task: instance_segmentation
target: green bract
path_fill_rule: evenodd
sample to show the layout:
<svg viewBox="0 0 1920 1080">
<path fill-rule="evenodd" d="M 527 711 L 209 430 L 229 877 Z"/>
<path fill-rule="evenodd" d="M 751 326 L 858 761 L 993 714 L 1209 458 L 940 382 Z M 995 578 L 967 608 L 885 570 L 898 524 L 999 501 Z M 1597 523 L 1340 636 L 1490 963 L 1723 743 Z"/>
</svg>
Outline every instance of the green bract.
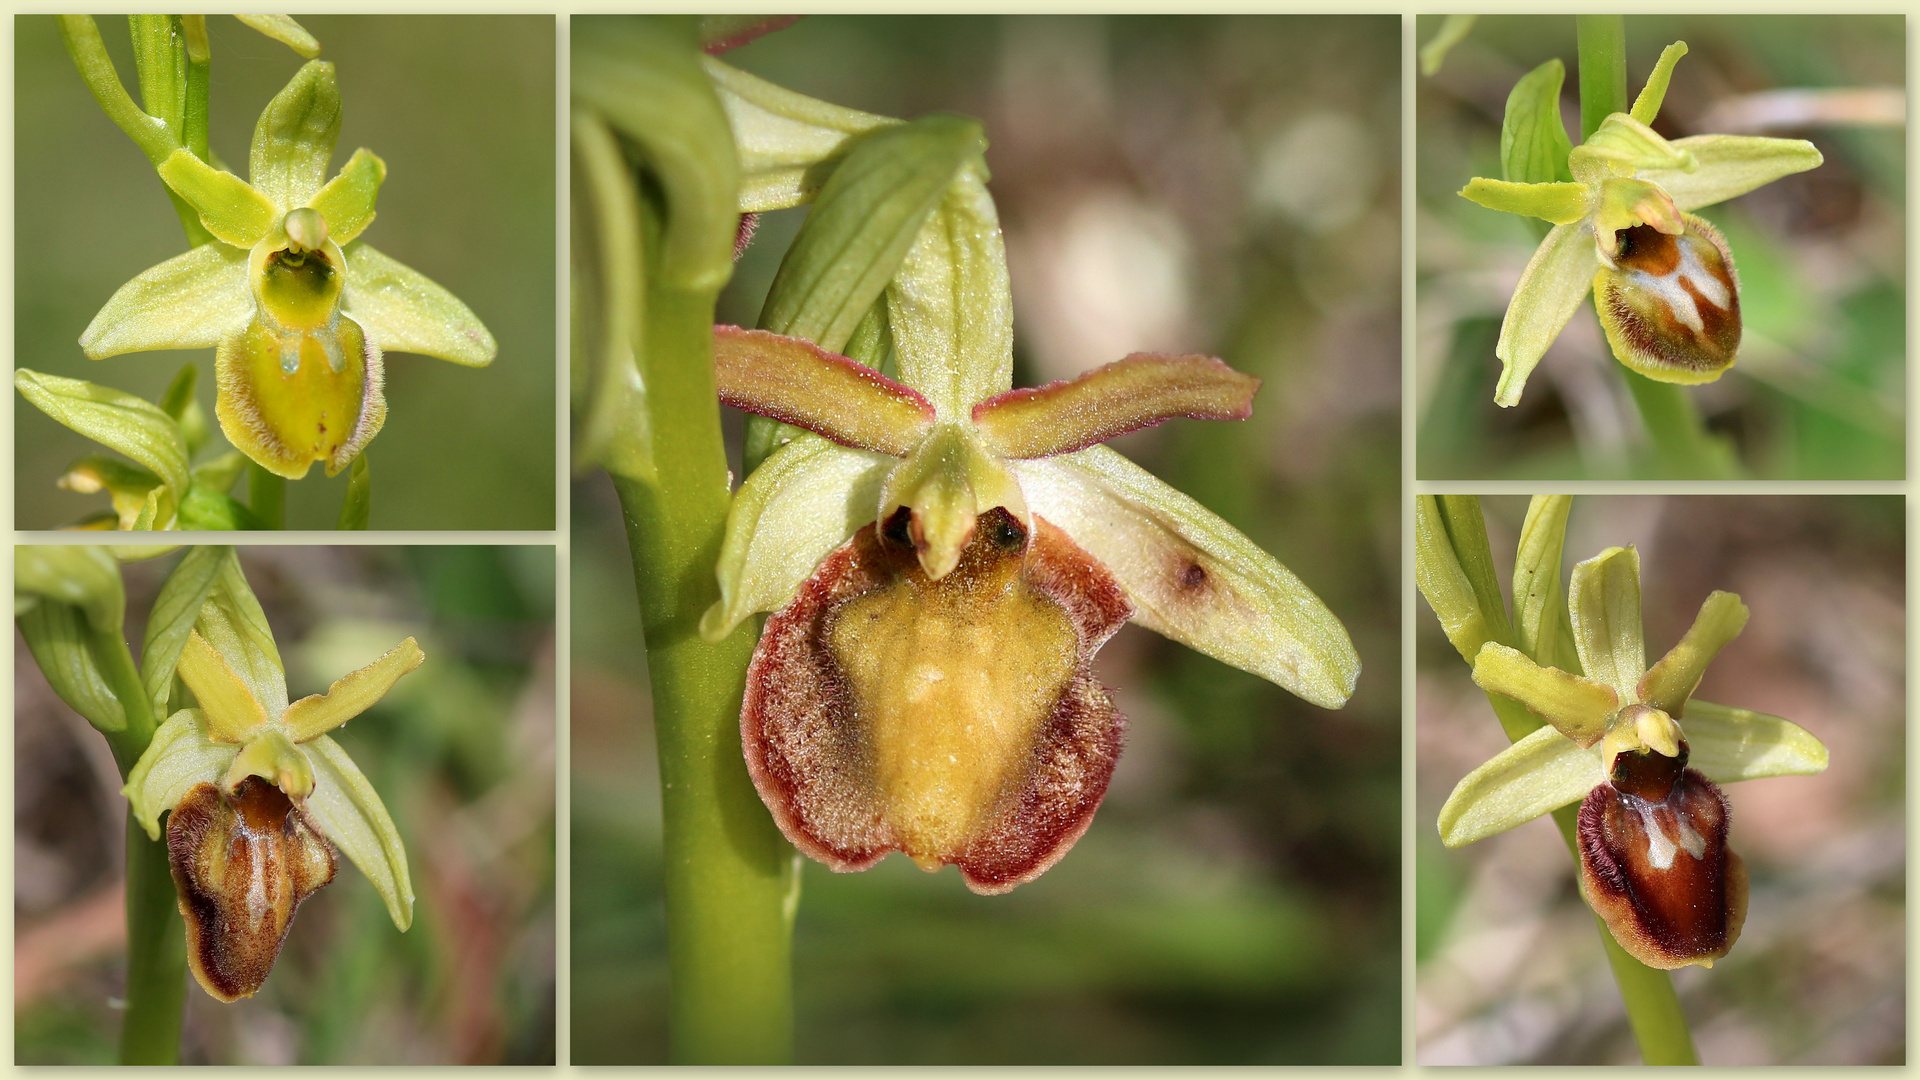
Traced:
<svg viewBox="0 0 1920 1080">
<path fill-rule="evenodd" d="M 1740 333 L 1736 275 L 1724 241 L 1712 226 L 1688 211 L 1723 201 L 1822 163 L 1821 153 L 1807 141 L 1724 135 L 1700 135 L 1669 141 L 1650 128 L 1685 43 L 1668 47 L 1631 112 L 1611 114 L 1582 146 L 1568 148 L 1557 100 L 1565 71 L 1555 59 L 1519 81 L 1508 103 L 1502 138 L 1504 180 L 1475 177 L 1459 194 L 1490 209 L 1546 220 L 1553 225 L 1525 269 L 1509 305 L 1495 352 L 1504 365 L 1494 400 L 1503 407 L 1517 404 L 1529 374 L 1591 290 L 1600 292 L 1597 307 L 1614 353 L 1622 363 L 1653 380 L 1696 384 L 1716 379 L 1733 363 Z"/>
<path fill-rule="evenodd" d="M 330 181 L 325 177 L 340 125 L 340 100 L 331 63 L 311 61 L 271 101 L 256 126 L 250 156 L 251 184 L 209 165 L 188 149 L 176 149 L 157 165 L 161 177 L 216 239 L 143 272 L 118 291 L 89 325 L 79 341 L 90 359 L 154 349 L 216 348 L 217 414 L 227 439 L 263 467 L 296 479 L 318 460 L 331 475 L 352 462 L 384 422 L 382 351 L 417 352 L 476 367 L 491 362 L 496 344 L 476 316 L 445 289 L 356 239 L 372 220 L 385 165 L 363 148 Z"/>
</svg>

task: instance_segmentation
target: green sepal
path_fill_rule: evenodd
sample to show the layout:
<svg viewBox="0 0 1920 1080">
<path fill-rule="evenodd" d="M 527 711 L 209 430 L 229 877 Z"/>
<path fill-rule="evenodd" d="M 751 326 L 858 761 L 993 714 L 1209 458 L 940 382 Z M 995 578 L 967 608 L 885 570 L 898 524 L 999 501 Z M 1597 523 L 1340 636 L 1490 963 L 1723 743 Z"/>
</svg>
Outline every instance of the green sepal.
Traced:
<svg viewBox="0 0 1920 1080">
<path fill-rule="evenodd" d="M 131 814 L 152 840 L 160 840 L 160 815 L 174 808 L 199 783 L 218 783 L 238 754 L 239 746 L 213 742 L 206 732 L 205 720 L 197 709 L 182 709 L 173 714 L 155 730 L 150 743 L 130 772 L 122 791 L 128 800 Z"/>
<path fill-rule="evenodd" d="M 1654 121 L 1663 102 L 1676 64 L 1689 51 L 1685 41 L 1676 41 L 1664 49 L 1645 85 L 1630 110 L 1631 118 L 1650 126 Z"/>
<path fill-rule="evenodd" d="M 576 108 L 571 116 L 572 194 L 570 391 L 576 423 L 572 445 L 575 470 L 601 465 L 615 476 L 649 483 L 655 475 L 646 386 L 639 374 L 640 323 L 645 303 L 641 208 L 637 186 L 616 135 L 596 113 Z"/>
<path fill-rule="evenodd" d="M 325 183 L 327 168 L 337 142 L 341 121 L 341 104 L 334 68 L 330 62 L 314 60 L 305 63 L 261 113 L 252 138 L 249 163 L 250 184 L 282 213 L 306 205 Z"/>
<path fill-rule="evenodd" d="M 1590 200 L 1588 187 L 1582 184 L 1567 182 L 1541 183 L 1512 183 L 1475 176 L 1458 194 L 1472 202 L 1493 210 L 1546 220 L 1555 224 L 1572 224 L 1586 216 Z"/>
<path fill-rule="evenodd" d="M 1507 99 L 1501 134 L 1501 160 L 1504 179 L 1514 183 L 1539 184 L 1573 180 L 1568 158 L 1572 147 L 1563 122 L 1560 95 L 1565 76 L 1564 64 L 1556 58 L 1543 63 L 1516 82 Z"/>
<path fill-rule="evenodd" d="M 1457 45 L 1466 38 L 1477 20 L 1475 15 L 1450 14 L 1446 16 L 1438 32 L 1418 51 L 1422 75 L 1429 77 L 1436 75 L 1442 66 L 1445 56 Z"/>
<path fill-rule="evenodd" d="M 1699 700 L 1690 701 L 1683 729 L 1689 745 L 1689 765 L 1717 783 L 1785 775 L 1810 775 L 1822 772 L 1828 767 L 1828 750 L 1821 741 L 1803 728 L 1780 717 Z"/>
<path fill-rule="evenodd" d="M 1635 700 L 1637 684 L 1646 672 L 1639 557 L 1635 546 L 1609 548 L 1573 568 L 1569 589 L 1569 612 L 1575 647 L 1588 678 L 1614 688 L 1625 700 Z"/>
<path fill-rule="evenodd" d="M 1572 504 L 1572 495 L 1532 495 L 1517 544 L 1511 591 L 1513 597 L 1515 642 L 1520 651 L 1539 663 L 1578 675 L 1582 672 L 1572 642 L 1560 572 L 1568 517 Z"/>
<path fill-rule="evenodd" d="M 476 315 L 451 292 L 416 271 L 359 241 L 345 254 L 349 270 L 344 299 L 345 312 L 362 326 L 368 336 L 383 352 L 404 352 L 425 355 L 472 367 L 487 366 L 497 354 L 497 342 Z"/>
<path fill-rule="evenodd" d="M 78 607 L 37 596 L 16 592 L 16 621 L 36 663 L 59 698 L 101 732 L 121 732 L 128 726 L 124 709 L 107 682 L 91 646 L 91 637 L 85 616 Z M 22 610 L 22 601 L 34 601 Z"/>
<path fill-rule="evenodd" d="M 322 735 L 304 744 L 314 774 L 314 788 L 300 809 L 358 867 L 381 896 L 395 926 L 404 932 L 411 924 L 413 897 L 403 840 L 375 790 L 345 752 L 330 736 Z"/>
<path fill-rule="evenodd" d="M 702 61 L 727 117 L 737 151 L 740 171 L 737 211 L 762 212 L 798 206 L 814 197 L 834 169 L 851 136 L 901 121 L 835 105 L 788 90 L 707 56 Z"/>
<path fill-rule="evenodd" d="M 175 420 L 185 442 L 189 460 L 206 444 L 210 431 L 204 411 L 200 406 L 194 392 L 197 379 L 197 366 L 189 362 L 181 367 L 158 403 L 162 411 Z M 194 469 L 194 479 L 199 479 L 201 469 Z"/>
<path fill-rule="evenodd" d="M 1730 199 L 1789 175 L 1823 165 L 1824 157 L 1812 143 L 1795 139 L 1709 134 L 1675 140 L 1671 145 L 1685 152 L 1694 163 L 1694 168 L 1660 168 L 1644 170 L 1640 178 L 1659 185 L 1671 197 L 1678 210 L 1689 211 Z"/>
<path fill-rule="evenodd" d="M 958 421 L 969 417 L 972 404 L 1010 389 L 1012 370 L 1012 310 L 1003 239 L 983 163 L 971 162 L 957 174 L 934 213 L 930 214 L 888 288 L 889 320 L 901 381 L 930 399 L 942 419 Z"/>
<path fill-rule="evenodd" d="M 362 531 L 367 530 L 370 513 L 371 491 L 370 467 L 365 452 L 356 457 L 351 467 L 348 488 L 344 498 L 337 525 L 339 530 Z"/>
<path fill-rule="evenodd" d="M 1478 500 L 1475 496 L 1417 496 L 1416 501 L 1416 584 L 1464 661 L 1471 664 L 1487 641 L 1512 644 L 1513 633 L 1494 571 L 1491 552 Z"/>
<path fill-rule="evenodd" d="M 255 303 L 247 282 L 249 251 L 212 241 L 167 260 L 139 274 L 117 290 L 86 328 L 78 341 L 88 358 L 97 360 L 126 353 L 151 350 L 214 348 L 246 326 L 254 315 Z"/>
<path fill-rule="evenodd" d="M 315 194 L 308 205 L 321 214 L 326 226 L 326 236 L 335 243 L 344 246 L 357 237 L 374 220 L 378 191 L 386 176 L 386 168 L 382 158 L 363 148 L 357 149 L 340 171 Z"/>
<path fill-rule="evenodd" d="M 16 371 L 16 387 L 25 399 L 61 424 L 146 466 L 176 491 L 184 491 L 189 483 L 188 454 L 185 438 L 178 424 L 163 410 L 144 399 L 87 381 L 40 374 L 23 368 Z"/>
<path fill-rule="evenodd" d="M 302 57 L 310 59 L 316 56 L 321 49 L 321 45 L 314 36 L 290 16 L 271 14 L 235 14 L 235 18 L 245 25 L 274 40 L 286 45 Z"/>
<path fill-rule="evenodd" d="M 243 681 L 270 718 L 282 715 L 289 704 L 283 664 L 262 608 L 246 580 L 235 550 L 228 548 L 221 562 L 219 575 L 202 606 L 194 627 Z"/>
<path fill-rule="evenodd" d="M 1438 826 L 1443 844 L 1455 848 L 1489 837 L 1579 800 L 1605 778 L 1599 754 L 1582 749 L 1551 727 L 1541 727 L 1472 771 L 1458 783 L 1439 813 Z"/>
<path fill-rule="evenodd" d="M 218 546 L 193 547 L 168 576 L 154 602 L 146 624 L 141 653 L 141 676 L 156 715 L 167 715 L 177 667 L 188 638 L 210 593 L 221 575 L 225 562 L 233 556 L 230 548 Z"/>
<path fill-rule="evenodd" d="M 1601 266 L 1592 230 L 1584 224 L 1554 225 L 1533 254 L 1511 298 L 1496 346 L 1496 356 L 1504 363 L 1495 393 L 1496 404 L 1508 408 L 1518 404 L 1528 376 L 1592 289 L 1593 278 Z"/>
<path fill-rule="evenodd" d="M 1625 113 L 1613 113 L 1607 117 L 1588 140 L 1570 152 L 1569 159 L 1574 179 L 1584 183 L 1596 184 L 1611 178 L 1633 175 L 1644 170 L 1673 169 L 1690 172 L 1696 167 L 1696 159 L 1685 147 L 1667 140 L 1644 123 Z"/>
</svg>

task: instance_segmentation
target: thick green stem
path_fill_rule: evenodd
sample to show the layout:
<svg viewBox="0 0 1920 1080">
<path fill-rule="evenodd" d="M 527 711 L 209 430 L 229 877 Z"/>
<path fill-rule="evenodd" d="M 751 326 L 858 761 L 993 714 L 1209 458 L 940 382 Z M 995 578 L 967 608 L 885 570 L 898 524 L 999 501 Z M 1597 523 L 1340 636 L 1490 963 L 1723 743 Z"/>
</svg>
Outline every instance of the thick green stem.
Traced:
<svg viewBox="0 0 1920 1080">
<path fill-rule="evenodd" d="M 177 1064 L 186 982 L 186 941 L 164 841 L 151 840 L 129 813 L 126 834 L 126 912 L 129 950 L 126 998 L 120 1049 L 121 1064 Z"/>
<path fill-rule="evenodd" d="M 1616 15 L 1577 15 L 1578 78 L 1580 84 L 1582 140 L 1590 138 L 1609 114 L 1629 111 L 1630 103 L 1627 94 L 1624 17 Z"/>
<path fill-rule="evenodd" d="M 277 530 L 284 529 L 285 479 L 254 462 L 249 464 L 248 478 L 249 486 L 248 506 L 260 521 L 262 528 Z"/>
<path fill-rule="evenodd" d="M 719 597 L 714 573 L 730 503 L 711 356 L 712 295 L 654 287 L 647 296 L 644 356 L 656 453 L 655 483 L 616 477 L 632 554 L 646 641 L 662 782 L 671 994 L 670 1035 L 675 1063 L 763 1064 L 790 1061 L 792 1056 L 791 925 L 797 899 L 797 856 L 772 823 L 750 780 L 740 748 L 739 717 L 746 668 L 754 646 L 754 628 L 747 624 L 716 645 L 701 640 L 697 628 L 701 613 Z"/>
</svg>

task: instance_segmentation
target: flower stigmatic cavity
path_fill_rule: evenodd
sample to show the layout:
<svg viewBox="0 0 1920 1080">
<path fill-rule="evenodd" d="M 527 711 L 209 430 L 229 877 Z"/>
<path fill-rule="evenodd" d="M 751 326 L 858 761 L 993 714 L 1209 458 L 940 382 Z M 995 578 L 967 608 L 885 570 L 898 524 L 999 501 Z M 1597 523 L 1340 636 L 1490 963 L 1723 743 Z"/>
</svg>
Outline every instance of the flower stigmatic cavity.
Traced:
<svg viewBox="0 0 1920 1080">
<path fill-rule="evenodd" d="M 232 445 L 275 474 L 298 479 L 317 461 L 331 475 L 348 466 L 385 423 L 383 351 L 419 352 L 475 367 L 491 362 L 497 347 L 473 312 L 444 289 L 357 239 L 375 217 L 374 204 L 387 170 L 384 161 L 361 148 L 331 180 L 325 177 L 342 121 L 333 65 L 315 60 L 305 65 L 263 111 L 252 140 L 249 184 L 181 148 L 158 165 L 160 176 L 198 215 L 215 240 L 149 269 L 121 288 L 87 327 L 79 342 L 91 359 L 144 350 L 215 347 L 218 416 Z"/>
<path fill-rule="evenodd" d="M 1652 129 L 1674 66 L 1687 50 L 1683 42 L 1668 47 L 1631 112 L 1609 115 L 1585 143 L 1550 161 L 1508 162 L 1508 179 L 1474 178 L 1459 194 L 1487 208 L 1547 220 L 1554 225 L 1525 268 L 1509 305 L 1495 353 L 1504 365 L 1494 400 L 1503 407 L 1517 405 L 1528 376 L 1591 290 L 1610 347 L 1621 364 L 1656 381 L 1693 384 L 1715 381 L 1735 363 L 1741 334 L 1737 273 L 1726 241 L 1710 223 L 1690 212 L 1822 164 L 1822 154 L 1808 141 L 1706 134 L 1668 141 Z M 1502 144 L 1567 145 L 1557 100 L 1564 72 L 1557 59 L 1521 80 L 1509 102 Z"/>
<path fill-rule="evenodd" d="M 722 401 L 809 430 L 772 454 L 743 484 L 730 515 L 718 571 L 722 598 L 702 618 L 701 634 L 718 641 L 755 612 L 772 610 L 751 666 L 742 721 L 744 751 L 762 797 L 792 843 L 838 871 L 862 870 L 895 849 L 930 871 L 952 863 L 975 892 L 1001 893 L 1044 872 L 1089 827 L 1120 751 L 1125 721 L 1090 672 L 1092 655 L 1128 618 L 1333 709 L 1350 697 L 1360 665 L 1343 625 L 1293 574 L 1226 523 L 1099 443 L 1175 417 L 1245 419 L 1259 382 L 1210 357 L 1137 354 L 1063 384 L 1011 390 L 1011 310 L 1001 234 L 976 148 L 930 211 L 885 291 L 887 375 L 802 339 L 723 326 L 715 329 L 716 375 Z"/>
<path fill-rule="evenodd" d="M 378 795 L 342 748 L 326 734 L 370 707 L 425 658 L 412 638 L 318 694 L 289 703 L 283 669 L 264 618 L 229 550 L 205 579 L 213 583 L 180 652 L 175 673 L 199 705 L 176 711 L 158 729 L 124 786 L 135 819 L 157 841 L 166 814 L 165 836 L 187 934 L 190 968 L 203 989 L 222 1002 L 255 994 L 269 973 L 299 904 L 334 877 L 336 847 L 362 871 L 384 899 L 396 928 L 410 926 L 413 900 L 403 843 Z"/>
</svg>

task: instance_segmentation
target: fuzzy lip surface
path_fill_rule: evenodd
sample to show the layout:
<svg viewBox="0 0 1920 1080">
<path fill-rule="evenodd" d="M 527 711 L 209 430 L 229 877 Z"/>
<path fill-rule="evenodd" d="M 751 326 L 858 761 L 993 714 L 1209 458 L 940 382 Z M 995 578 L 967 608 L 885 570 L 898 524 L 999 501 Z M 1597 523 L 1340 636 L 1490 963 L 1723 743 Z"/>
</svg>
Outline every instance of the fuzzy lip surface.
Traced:
<svg viewBox="0 0 1920 1080">
<path fill-rule="evenodd" d="M 902 850 L 926 869 L 955 864 L 975 893 L 1003 893 L 1039 875 L 1061 857 L 1087 828 L 1104 794 L 1123 741 L 1124 720 L 1090 672 L 1092 654 L 1131 616 L 1131 606 L 1110 574 L 1058 529 L 1038 517 L 1031 537 L 1004 509 L 984 513 L 956 571 L 934 583 L 926 578 L 899 529 L 864 528 L 825 560 L 790 603 L 770 618 L 749 671 L 741 735 L 750 773 L 783 832 L 801 851 L 843 873 L 866 869 L 892 850 Z"/>
</svg>

